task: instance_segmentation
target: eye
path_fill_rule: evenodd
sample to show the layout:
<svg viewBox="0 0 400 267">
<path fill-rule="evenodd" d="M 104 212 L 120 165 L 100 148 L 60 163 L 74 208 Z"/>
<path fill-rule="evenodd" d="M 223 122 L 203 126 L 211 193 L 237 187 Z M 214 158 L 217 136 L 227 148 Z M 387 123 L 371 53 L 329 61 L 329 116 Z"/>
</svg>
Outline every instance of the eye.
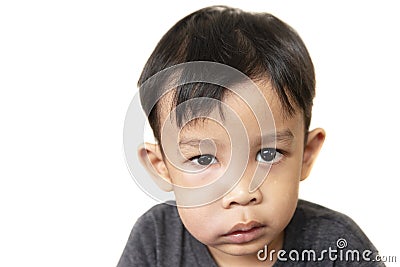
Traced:
<svg viewBox="0 0 400 267">
<path fill-rule="evenodd" d="M 207 166 L 212 164 L 217 163 L 217 160 L 215 156 L 208 154 L 204 154 L 206 155 L 202 155 L 196 156 L 191 158 L 190 161 L 198 165 Z"/>
<path fill-rule="evenodd" d="M 278 151 L 274 148 L 263 148 L 257 153 L 256 160 L 260 162 L 271 163 L 277 162 L 281 160 L 283 156 L 283 154 Z"/>
</svg>

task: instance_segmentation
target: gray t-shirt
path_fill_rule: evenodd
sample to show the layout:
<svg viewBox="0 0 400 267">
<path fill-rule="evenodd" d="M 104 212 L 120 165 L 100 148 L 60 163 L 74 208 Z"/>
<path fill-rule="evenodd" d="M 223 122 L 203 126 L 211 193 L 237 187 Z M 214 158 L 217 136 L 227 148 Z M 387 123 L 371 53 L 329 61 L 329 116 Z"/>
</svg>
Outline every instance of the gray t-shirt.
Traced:
<svg viewBox="0 0 400 267">
<path fill-rule="evenodd" d="M 378 254 L 377 250 L 354 221 L 345 215 L 310 202 L 299 200 L 295 213 L 285 231 L 285 236 L 283 248 L 274 267 L 287 266 L 384 266 L 383 263 L 375 261 Z M 144 266 L 204 266 L 211 267 L 217 265 L 206 246 L 194 238 L 185 228 L 182 223 L 175 206 L 164 204 L 158 204 L 140 217 L 134 226 L 117 267 Z M 262 252 L 259 257 L 262 258 Z"/>
</svg>

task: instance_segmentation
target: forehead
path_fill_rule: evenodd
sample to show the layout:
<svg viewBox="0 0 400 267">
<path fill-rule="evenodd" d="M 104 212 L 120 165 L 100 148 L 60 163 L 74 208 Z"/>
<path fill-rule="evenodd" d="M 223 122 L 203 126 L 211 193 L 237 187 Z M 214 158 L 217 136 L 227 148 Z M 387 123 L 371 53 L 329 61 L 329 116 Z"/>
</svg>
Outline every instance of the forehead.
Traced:
<svg viewBox="0 0 400 267">
<path fill-rule="evenodd" d="M 256 136 L 267 135 L 271 136 L 275 130 L 281 132 L 285 132 L 289 129 L 293 132 L 301 131 L 303 127 L 303 116 L 299 110 L 293 116 L 288 117 L 282 107 L 281 102 L 269 83 L 265 82 L 255 82 L 259 90 L 260 94 L 255 94 L 249 90 L 245 86 L 237 85 L 235 93 L 231 91 L 227 90 L 221 103 L 222 111 L 222 117 L 217 107 L 213 109 L 208 116 L 190 120 L 183 125 L 181 129 L 174 129 L 179 132 L 178 143 L 183 138 L 187 140 L 194 139 L 200 140 L 210 138 L 212 134 L 217 139 L 226 139 L 236 128 L 245 127 L 248 134 Z M 169 109 L 163 108 L 161 116 L 162 125 L 171 124 L 172 128 L 174 124 L 173 120 L 174 116 L 168 113 Z M 165 101 L 163 106 L 172 106 L 172 95 L 169 101 Z M 161 132 L 166 128 L 163 126 Z"/>
</svg>

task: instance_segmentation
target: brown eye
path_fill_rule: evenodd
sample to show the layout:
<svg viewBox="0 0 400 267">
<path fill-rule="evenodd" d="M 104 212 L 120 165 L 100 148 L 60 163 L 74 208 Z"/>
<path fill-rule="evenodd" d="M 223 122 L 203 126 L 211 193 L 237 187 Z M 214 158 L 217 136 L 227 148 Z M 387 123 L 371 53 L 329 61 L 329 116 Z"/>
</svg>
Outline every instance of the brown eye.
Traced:
<svg viewBox="0 0 400 267">
<path fill-rule="evenodd" d="M 195 163 L 199 165 L 206 166 L 210 165 L 216 162 L 216 160 L 215 156 L 207 154 L 203 155 L 202 155 L 195 157 L 191 158 L 190 160 Z"/>
</svg>

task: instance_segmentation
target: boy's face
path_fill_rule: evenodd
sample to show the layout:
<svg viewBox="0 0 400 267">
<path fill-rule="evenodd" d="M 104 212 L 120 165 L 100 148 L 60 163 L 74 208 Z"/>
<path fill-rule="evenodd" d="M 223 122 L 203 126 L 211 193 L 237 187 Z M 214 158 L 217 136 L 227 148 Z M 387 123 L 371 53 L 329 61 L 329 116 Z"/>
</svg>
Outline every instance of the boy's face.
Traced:
<svg viewBox="0 0 400 267">
<path fill-rule="evenodd" d="M 253 255 L 267 244 L 271 248 L 281 248 L 283 241 L 283 231 L 292 217 L 297 204 L 298 196 L 299 182 L 308 176 L 312 163 L 322 144 L 325 135 L 322 129 L 311 131 L 305 148 L 304 146 L 304 128 L 303 113 L 297 112 L 293 117 L 284 117 L 280 102 L 269 86 L 258 85 L 268 102 L 275 121 L 276 141 L 272 143 L 262 142 L 260 128 L 254 113 L 257 107 L 248 108 L 240 98 L 233 94 L 228 94 L 223 102 L 234 111 L 247 131 L 248 139 L 241 143 L 236 143 L 235 146 L 249 146 L 242 151 L 248 151 L 244 173 L 237 174 L 241 179 L 233 189 L 217 200 L 202 206 L 191 208 L 177 207 L 184 226 L 194 237 L 207 246 L 215 258 L 220 258 L 224 255 Z M 232 158 L 231 153 L 237 153 L 241 148 L 232 149 L 230 133 L 226 129 L 232 129 L 236 125 L 229 125 L 230 120 L 225 119 L 223 126 L 210 118 L 203 121 L 188 125 L 181 130 L 178 136 L 178 146 L 185 160 L 180 167 L 167 158 L 163 158 L 156 148 L 147 148 L 147 152 L 150 156 L 153 166 L 160 175 L 172 184 L 187 187 L 195 187 L 210 183 L 218 179 L 225 172 Z M 260 174 L 256 169 L 264 171 L 265 179 L 255 191 L 248 190 L 254 175 Z M 184 171 L 182 165 L 193 169 L 204 170 L 193 173 Z M 163 143 L 164 147 L 177 145 Z M 197 140 L 206 140 L 200 145 Z M 161 122 L 168 116 L 164 115 Z M 177 195 L 177 201 L 181 197 Z"/>
</svg>

